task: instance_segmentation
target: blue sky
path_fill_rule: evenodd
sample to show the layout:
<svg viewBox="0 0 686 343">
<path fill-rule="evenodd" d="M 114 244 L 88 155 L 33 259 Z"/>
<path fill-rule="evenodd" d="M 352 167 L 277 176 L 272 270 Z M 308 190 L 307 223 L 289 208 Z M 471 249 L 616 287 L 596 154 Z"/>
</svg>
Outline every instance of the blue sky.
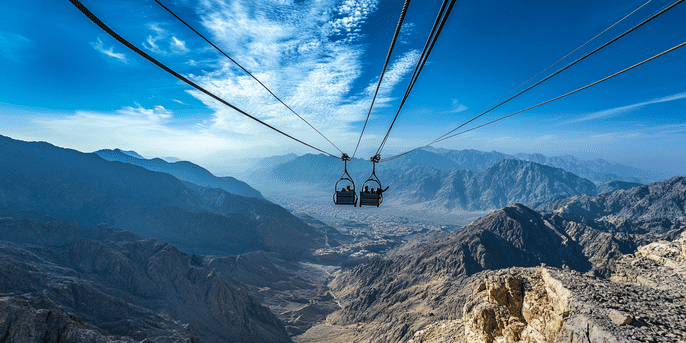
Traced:
<svg viewBox="0 0 686 343">
<path fill-rule="evenodd" d="M 4 3 L 0 18 L 0 134 L 19 139 L 40 140 L 83 151 L 117 147 L 138 152 L 147 157 L 174 156 L 218 168 L 240 158 L 315 152 L 269 130 L 201 94 L 127 49 L 94 25 L 67 0 L 36 0 Z M 285 0 L 164 0 L 167 5 L 255 75 L 345 152 L 353 152 L 402 6 L 402 1 L 348 0 L 291 1 Z M 382 158 L 428 143 L 473 116 L 483 108 L 645 3 L 647 1 L 559 1 L 458 1 L 390 137 Z M 586 159 L 599 158 L 643 168 L 655 168 L 684 175 L 686 143 L 686 47 L 585 91 L 435 145 L 453 149 L 495 150 L 507 153 L 538 152 L 549 155 L 570 154 Z M 165 64 L 247 112 L 292 135 L 329 152 L 338 151 L 275 100 L 257 84 L 151 0 L 83 1 L 86 6 L 119 34 Z M 477 125 L 576 89 L 686 41 L 686 4 L 681 4 L 643 27 L 531 91 L 473 122 Z M 376 150 L 392 119 L 440 5 L 440 1 L 415 0 L 410 4 L 404 26 L 357 156 L 367 158 Z M 652 0 L 643 8 L 546 73 L 542 77 L 609 40 L 671 2 Z"/>
</svg>

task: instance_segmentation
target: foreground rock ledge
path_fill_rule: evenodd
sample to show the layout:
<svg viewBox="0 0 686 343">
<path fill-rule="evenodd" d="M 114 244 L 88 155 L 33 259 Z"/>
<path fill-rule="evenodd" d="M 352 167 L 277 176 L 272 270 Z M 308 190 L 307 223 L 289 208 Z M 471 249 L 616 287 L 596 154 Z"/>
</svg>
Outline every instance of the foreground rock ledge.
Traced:
<svg viewBox="0 0 686 343">
<path fill-rule="evenodd" d="M 656 242 L 639 248 L 636 254 L 626 255 L 617 263 L 617 273 L 610 279 L 601 279 L 566 269 L 562 270 L 543 266 L 535 268 L 511 268 L 489 272 L 483 282 L 476 288 L 473 297 L 465 304 L 461 320 L 436 322 L 415 333 L 411 343 L 450 342 L 570 342 L 579 343 L 606 342 L 686 342 L 686 234 L 682 234 L 681 238 L 673 242 Z"/>
</svg>

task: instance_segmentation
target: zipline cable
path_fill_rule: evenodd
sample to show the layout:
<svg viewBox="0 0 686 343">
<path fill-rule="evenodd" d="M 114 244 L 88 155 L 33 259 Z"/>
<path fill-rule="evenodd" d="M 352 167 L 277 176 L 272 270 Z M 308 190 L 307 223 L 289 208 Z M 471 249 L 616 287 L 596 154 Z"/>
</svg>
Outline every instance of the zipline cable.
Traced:
<svg viewBox="0 0 686 343">
<path fill-rule="evenodd" d="M 478 111 L 478 112 L 483 111 L 514 91 L 520 88 L 543 73 L 559 63 L 593 41 L 597 38 L 617 25 L 644 7 L 653 0 L 649 0 L 637 8 L 601 32 L 572 51 L 544 69 L 539 72 L 524 82 L 512 89 Z M 436 139 L 437 140 L 449 135 L 452 131 L 447 133 Z"/>
<path fill-rule="evenodd" d="M 354 152 L 352 157 L 353 159 L 359 147 L 360 142 L 365 130 L 367 124 L 378 93 L 381 84 L 386 70 L 395 44 L 402 26 L 407 9 L 411 0 L 405 0 L 399 19 L 397 26 L 388 51 L 382 72 L 379 79 L 373 99 L 370 107 L 362 130 L 359 138 Z"/>
<path fill-rule="evenodd" d="M 132 44 L 112 30 L 91 12 L 78 0 L 68 0 L 93 22 L 115 39 L 130 49 L 172 75 L 196 89 L 225 105 L 250 118 L 271 129 L 297 142 L 330 156 L 338 158 L 338 157 L 304 142 L 285 133 L 249 114 L 224 100 L 169 68 Z"/>
<path fill-rule="evenodd" d="M 380 155 L 385 145 L 396 120 L 416 82 L 445 24 L 455 4 L 456 0 L 451 0 L 449 5 L 446 10 L 446 6 L 449 0 L 444 0 L 426 43 L 421 54 L 402 100 L 391 124 L 382 142 L 377 150 L 376 155 Z"/>
<path fill-rule="evenodd" d="M 587 58 L 618 40 L 637 29 L 673 8 L 685 0 L 679 0 L 655 14 L 644 20 L 635 26 L 599 47 L 588 53 L 543 79 L 516 94 L 474 117 L 440 137 L 439 139 L 444 137 L 461 128 L 493 110 L 510 101 L 525 93 L 567 69 L 586 59 Z M 435 141 L 431 143 L 437 142 Z"/>
<path fill-rule="evenodd" d="M 191 30 L 213 47 L 227 58 L 251 77 L 273 96 L 276 99 L 295 115 L 302 120 L 307 124 L 320 135 L 325 139 L 342 154 L 344 153 L 332 142 L 328 138 L 305 119 L 301 116 L 285 103 L 277 96 L 265 85 L 251 73 L 208 39 L 196 30 L 190 25 L 163 4 L 158 0 L 154 0 L 158 4 Z"/>
<path fill-rule="evenodd" d="M 538 104 L 524 109 L 499 118 L 478 126 L 454 134 L 443 138 L 437 141 L 428 144 L 419 148 L 427 147 L 435 143 L 460 135 L 483 127 L 524 112 L 543 105 L 568 96 L 603 82 L 628 71 L 664 55 L 680 48 L 686 46 L 686 42 L 677 45 L 647 59 L 597 81 L 572 91 Z M 412 151 L 419 149 L 417 148 L 381 161 L 379 162 L 386 162 L 402 156 Z"/>
</svg>

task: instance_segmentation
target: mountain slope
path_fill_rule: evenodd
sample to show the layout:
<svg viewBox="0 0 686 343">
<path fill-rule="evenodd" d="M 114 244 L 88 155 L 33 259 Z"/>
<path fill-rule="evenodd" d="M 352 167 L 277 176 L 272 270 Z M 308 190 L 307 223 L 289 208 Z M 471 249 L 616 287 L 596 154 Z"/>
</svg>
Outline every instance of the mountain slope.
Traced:
<svg viewBox="0 0 686 343">
<path fill-rule="evenodd" d="M 34 210 L 87 227 L 105 222 L 131 231 L 143 237 L 154 237 L 174 244 L 188 251 L 210 254 L 236 254 L 259 249 L 297 255 L 324 246 L 325 237 L 279 206 L 264 200 L 234 195 L 219 189 L 212 189 L 184 183 L 166 173 L 155 172 L 126 163 L 105 160 L 94 154 L 86 154 L 72 150 L 58 148 L 47 143 L 22 142 L 0 136 L 0 201 L 16 208 Z"/>
<path fill-rule="evenodd" d="M 592 182 L 578 177 L 561 169 L 540 165 L 535 163 L 516 160 L 504 160 L 479 173 L 461 170 L 448 173 L 422 167 L 406 168 L 394 173 L 391 172 L 384 174 L 391 187 L 388 198 L 395 197 L 405 204 L 423 203 L 426 208 L 442 208 L 448 210 L 485 210 L 503 207 L 509 203 L 518 202 L 530 205 L 554 199 L 583 194 L 596 194 L 596 187 Z"/>
<path fill-rule="evenodd" d="M 254 197 L 263 199 L 262 194 L 245 183 L 232 177 L 217 177 L 204 168 L 190 162 L 185 161 L 181 161 L 170 163 L 162 159 L 157 158 L 153 159 L 145 159 L 136 154 L 136 156 L 118 149 L 111 150 L 107 149 L 94 152 L 104 159 L 110 161 L 118 161 L 140 166 L 153 171 L 164 172 L 174 176 L 178 179 L 196 184 L 200 186 L 222 189 L 230 193 L 247 197 Z"/>
<path fill-rule="evenodd" d="M 0 327 L 8 326 L 7 332 L 17 330 L 17 323 L 3 321 L 7 316 L 40 317 L 41 313 L 54 313 L 51 326 L 25 325 L 25 329 L 41 338 L 53 331 L 62 336 L 59 329 L 49 329 L 55 326 L 71 327 L 72 341 L 81 342 L 76 338 L 88 335 L 87 330 L 96 331 L 98 335 L 119 336 L 117 342 L 129 342 L 145 340 L 170 342 L 290 342 L 282 323 L 269 311 L 243 290 L 241 285 L 203 266 L 201 256 L 184 254 L 173 246 L 156 240 L 143 240 L 130 232 L 120 231 L 103 225 L 86 230 L 44 217 L 42 221 L 31 219 L 19 219 L 26 214 L 3 207 L 0 226 L 0 294 L 20 294 L 8 300 L 0 300 Z M 32 311 L 18 311 L 11 301 L 22 300 L 32 306 Z M 102 338 L 99 342 L 116 341 Z"/>
<path fill-rule="evenodd" d="M 386 256 L 356 267 L 338 276 L 330 285 L 343 309 L 329 316 L 327 323 L 312 328 L 300 342 L 314 342 L 313 335 L 326 336 L 330 342 L 363 341 L 407 341 L 419 329 L 437 321 L 459 319 L 465 302 L 487 271 L 513 267 L 532 267 L 542 263 L 563 269 L 569 268 L 592 275 L 609 276 L 614 270 L 616 261 L 624 255 L 635 252 L 638 247 L 659 240 L 673 240 L 686 230 L 686 224 L 683 220 L 686 178 L 678 177 L 667 181 L 597 196 L 579 196 L 546 204 L 542 208 L 552 210 L 540 213 L 518 204 L 510 205 L 477 220 L 471 224 L 438 240 L 403 246 Z"/>
<path fill-rule="evenodd" d="M 677 229 L 686 223 L 686 177 L 675 177 L 668 180 L 625 190 L 620 190 L 595 196 L 584 195 L 547 203 L 540 206 L 538 211 L 553 213 L 566 220 L 573 221 L 582 221 L 600 230 L 633 233 L 662 232 Z"/>
</svg>

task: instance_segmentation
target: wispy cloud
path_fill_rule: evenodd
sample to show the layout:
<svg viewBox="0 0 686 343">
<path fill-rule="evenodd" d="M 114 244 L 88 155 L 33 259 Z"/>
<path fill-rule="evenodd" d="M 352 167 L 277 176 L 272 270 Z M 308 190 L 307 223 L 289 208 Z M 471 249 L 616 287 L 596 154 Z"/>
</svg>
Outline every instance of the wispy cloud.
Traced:
<svg viewBox="0 0 686 343">
<path fill-rule="evenodd" d="M 451 109 L 446 112 L 447 113 L 457 113 L 462 112 L 468 110 L 468 107 L 462 104 L 456 99 L 452 99 L 451 102 Z"/>
<path fill-rule="evenodd" d="M 31 40 L 19 34 L 11 32 L 0 32 L 0 56 L 17 62 L 21 61 L 23 54 L 23 50 L 31 46 L 32 42 Z"/>
<path fill-rule="evenodd" d="M 143 45 L 146 49 L 156 54 L 168 55 L 172 54 L 177 55 L 183 55 L 191 51 L 186 47 L 186 43 L 174 36 L 168 31 L 161 27 L 160 23 L 151 23 L 147 26 L 155 35 L 149 35 Z"/>
<path fill-rule="evenodd" d="M 365 88 L 355 89 L 366 63 L 364 46 L 360 43 L 360 27 L 377 7 L 377 0 L 326 0 L 306 3 L 280 2 L 261 0 L 222 3 L 206 0 L 201 0 L 198 12 L 201 22 L 211 34 L 211 39 L 251 72 L 291 107 L 334 141 L 353 141 L 359 133 L 355 125 L 364 120 L 377 80 L 369 80 Z M 219 59 L 221 68 L 208 71 L 204 74 L 190 76 L 199 84 L 247 112 L 318 146 L 331 148 L 326 142 L 274 99 L 257 83 L 225 59 Z M 206 121 L 204 125 L 244 134 L 254 133 L 258 126 L 252 121 L 197 92 L 190 92 L 215 111 L 212 119 Z M 396 56 L 387 70 L 375 107 L 382 108 L 392 102 L 391 92 L 412 69 L 420 53 L 413 50 Z"/>
<path fill-rule="evenodd" d="M 56 144 L 77 148 L 81 150 L 95 150 L 107 147 L 116 147 L 136 150 L 141 153 L 157 156 L 164 154 L 176 154 L 187 157 L 196 155 L 200 152 L 216 151 L 236 147 L 240 143 L 216 131 L 194 127 L 177 127 L 173 125 L 173 113 L 161 106 L 147 108 L 137 105 L 123 108 L 113 113 L 104 113 L 88 111 L 77 111 L 74 115 L 62 116 L 45 116 L 34 120 L 32 128 L 32 134 L 42 137 L 46 137 Z M 93 148 L 84 148 L 84 146 L 74 146 L 75 142 L 85 142 Z"/>
<path fill-rule="evenodd" d="M 409 22 L 404 22 L 402 27 L 401 28 L 400 33 L 398 39 L 401 44 L 409 44 L 410 42 L 410 38 L 417 32 L 416 25 L 415 23 Z"/>
<path fill-rule="evenodd" d="M 572 124 L 594 120 L 602 119 L 617 116 L 624 113 L 650 105 L 654 104 L 680 100 L 686 98 L 686 92 L 676 94 L 651 100 L 639 103 L 609 109 L 591 113 L 579 118 L 559 123 L 562 125 Z"/>
<path fill-rule="evenodd" d="M 119 62 L 128 63 L 128 59 L 126 57 L 124 53 L 115 53 L 114 51 L 114 47 L 112 46 L 108 48 L 105 47 L 104 44 L 100 38 L 98 37 L 96 42 L 92 42 L 90 43 L 93 48 L 97 51 L 100 52 L 105 55 L 119 61 Z"/>
</svg>

